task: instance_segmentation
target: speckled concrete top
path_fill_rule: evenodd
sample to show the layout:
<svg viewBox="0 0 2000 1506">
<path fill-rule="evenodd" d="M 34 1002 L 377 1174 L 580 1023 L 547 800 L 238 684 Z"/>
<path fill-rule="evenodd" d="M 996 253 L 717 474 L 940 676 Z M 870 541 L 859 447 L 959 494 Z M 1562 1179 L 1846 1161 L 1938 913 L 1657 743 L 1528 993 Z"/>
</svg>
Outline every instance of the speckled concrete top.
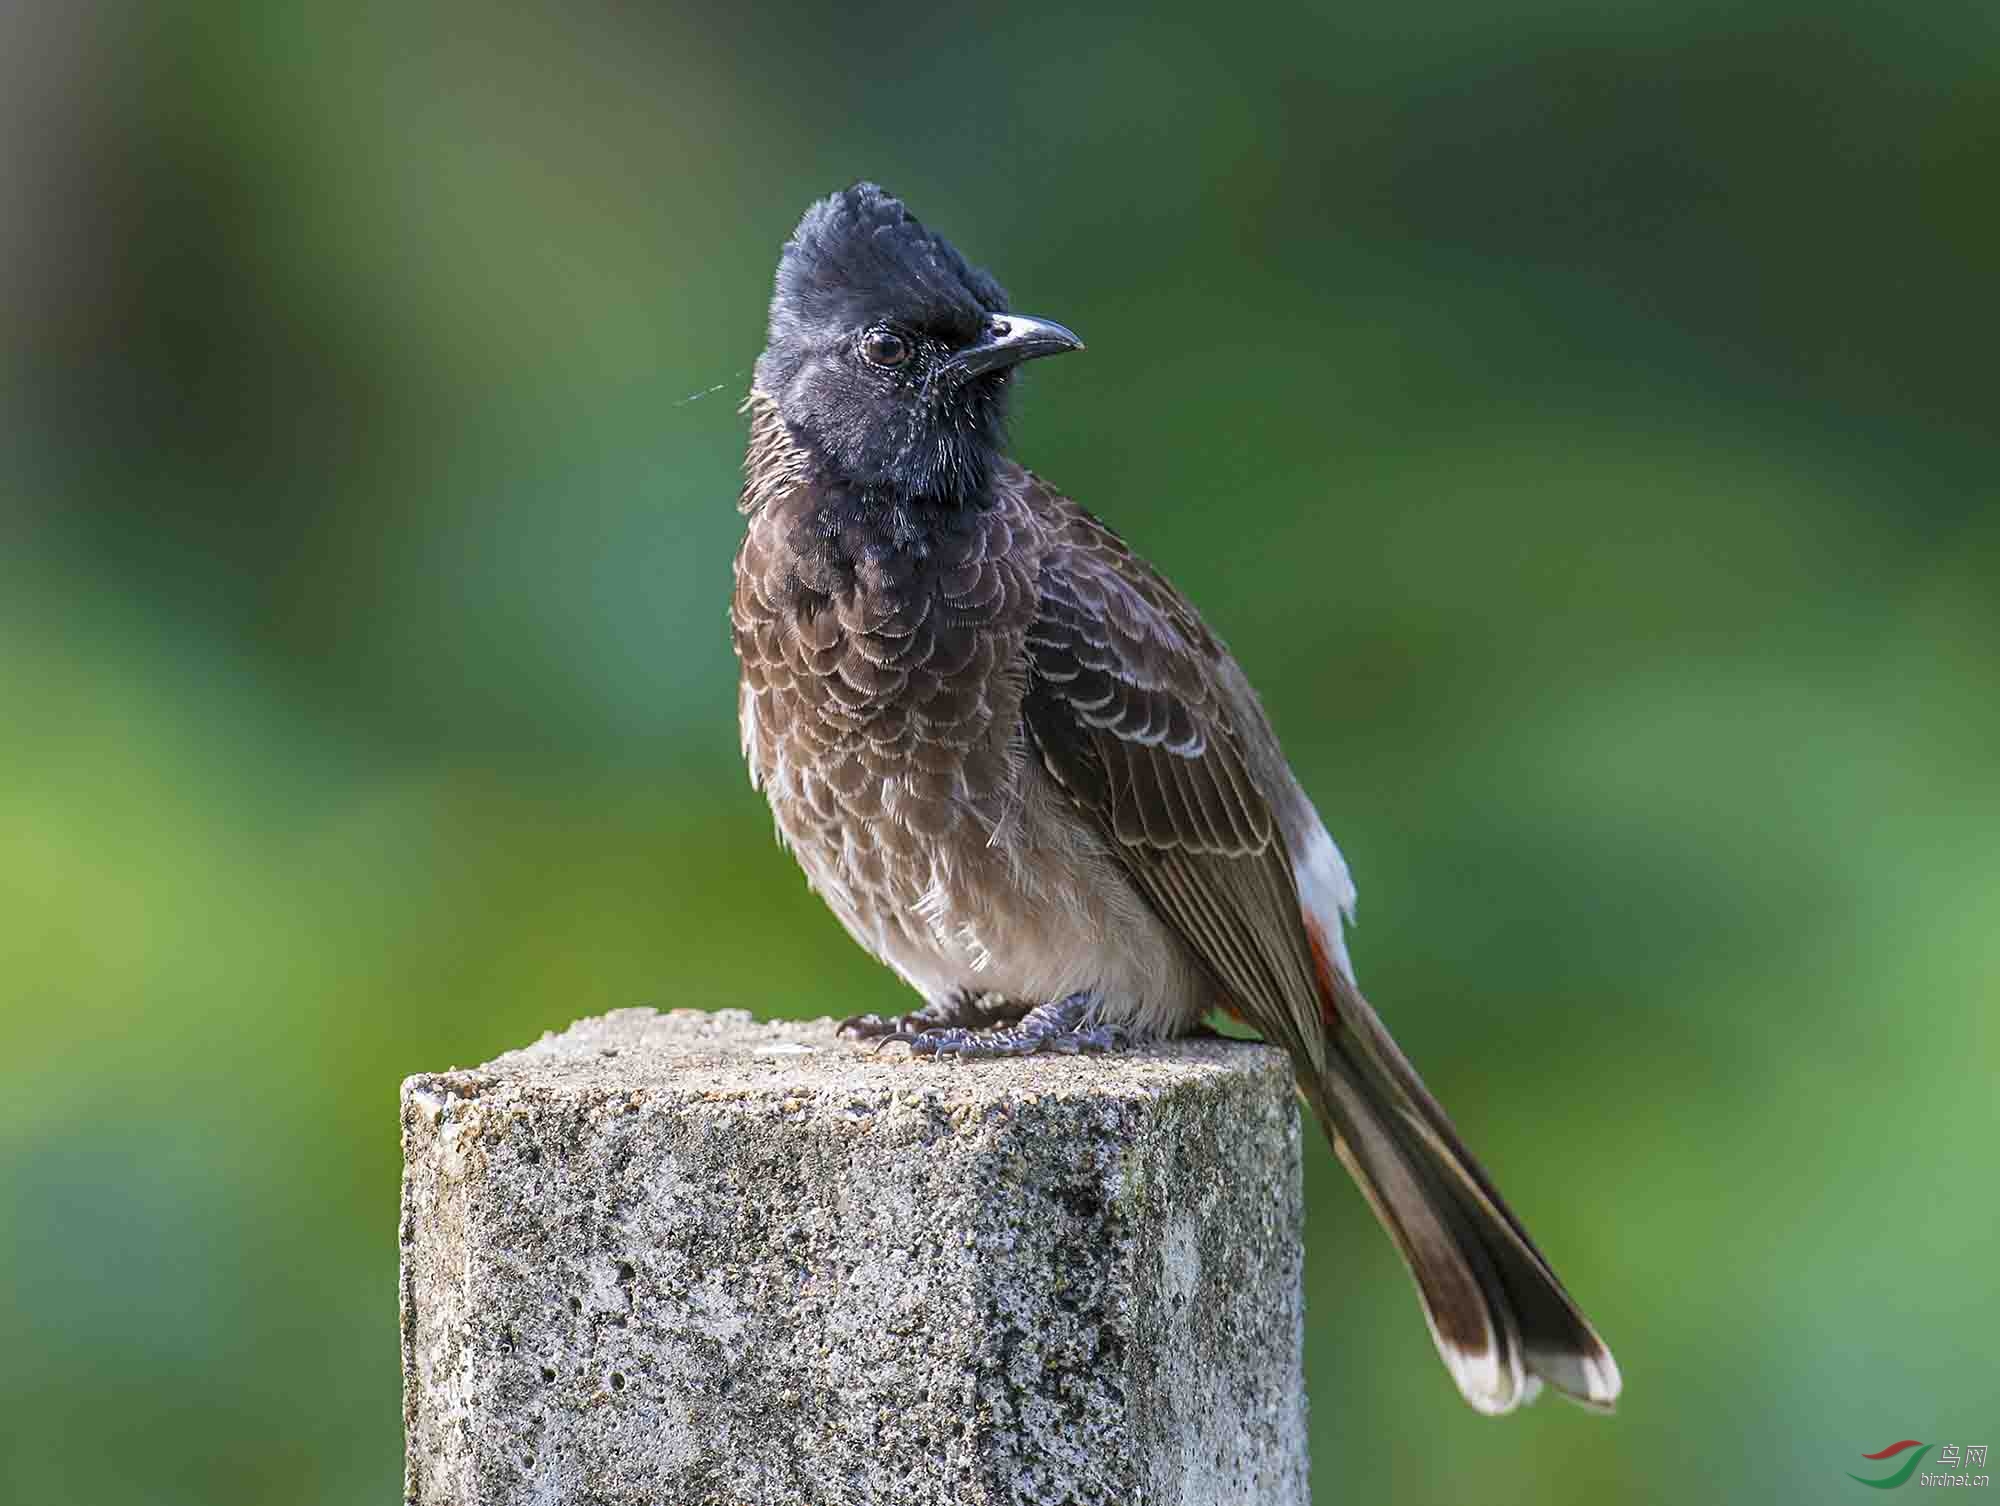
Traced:
<svg viewBox="0 0 2000 1506">
<path fill-rule="evenodd" d="M 479 1067 L 415 1076 L 406 1090 L 443 1099 L 475 1098 L 512 1086 L 591 1097 L 613 1092 L 692 1094 L 703 1097 L 769 1096 L 907 1098 L 947 1107 L 1046 1097 L 1150 1098 L 1180 1085 L 1236 1075 L 1289 1074 L 1283 1052 L 1258 1043 L 1213 1037 L 1161 1043 L 1105 1055 L 1049 1055 L 973 1062 L 912 1058 L 897 1045 L 875 1052 L 869 1044 L 837 1036 L 832 1018 L 804 1021 L 759 1020 L 746 1011 L 630 1008 L 583 1020 Z"/>
</svg>

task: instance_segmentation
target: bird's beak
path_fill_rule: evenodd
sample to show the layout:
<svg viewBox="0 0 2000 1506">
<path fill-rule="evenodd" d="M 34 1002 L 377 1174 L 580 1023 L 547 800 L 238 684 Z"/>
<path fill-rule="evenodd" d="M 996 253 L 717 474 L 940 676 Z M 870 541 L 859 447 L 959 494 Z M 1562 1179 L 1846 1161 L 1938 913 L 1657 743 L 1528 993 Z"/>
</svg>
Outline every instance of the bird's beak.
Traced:
<svg viewBox="0 0 2000 1506">
<path fill-rule="evenodd" d="M 1035 358 L 1085 349 L 1084 344 L 1071 330 L 1055 322 L 1026 316 L 1009 314 L 993 316 L 978 342 L 952 355 L 943 364 L 943 372 L 962 380 Z"/>
</svg>

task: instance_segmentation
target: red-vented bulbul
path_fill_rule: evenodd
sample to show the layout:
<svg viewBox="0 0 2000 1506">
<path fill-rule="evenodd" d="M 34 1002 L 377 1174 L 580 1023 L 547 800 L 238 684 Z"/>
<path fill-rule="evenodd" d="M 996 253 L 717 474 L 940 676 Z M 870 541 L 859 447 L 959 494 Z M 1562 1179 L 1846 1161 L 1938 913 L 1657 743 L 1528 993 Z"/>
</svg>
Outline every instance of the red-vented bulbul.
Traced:
<svg viewBox="0 0 2000 1506">
<path fill-rule="evenodd" d="M 1482 1413 L 1508 1413 L 1548 1383 L 1588 1406 L 1609 1409 L 1621 1387 L 1615 1362 L 1358 989 L 1342 935 L 1355 895 L 1346 865 L 1291 771 L 1247 677 L 1186 600 L 1100 521 L 1004 455 L 1005 402 L 1020 362 L 1082 348 L 1063 325 L 1011 313 L 1001 287 L 876 186 L 863 183 L 812 205 L 781 253 L 765 349 L 755 368 L 732 615 L 744 753 L 787 845 L 850 934 L 925 997 L 923 1006 L 897 1018 L 859 1017 L 844 1028 L 934 1056 L 1101 1050 L 1189 1032 L 1219 1005 L 1291 1053 L 1302 1092 L 1408 1264 L 1439 1351 L 1466 1400 Z"/>
</svg>

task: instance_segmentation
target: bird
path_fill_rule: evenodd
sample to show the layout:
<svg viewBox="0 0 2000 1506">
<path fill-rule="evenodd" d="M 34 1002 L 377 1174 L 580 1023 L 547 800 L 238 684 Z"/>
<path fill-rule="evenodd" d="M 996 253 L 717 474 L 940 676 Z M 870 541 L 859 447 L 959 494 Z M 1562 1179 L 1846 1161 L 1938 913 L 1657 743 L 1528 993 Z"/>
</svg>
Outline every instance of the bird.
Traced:
<svg viewBox="0 0 2000 1506">
<path fill-rule="evenodd" d="M 879 186 L 863 181 L 812 203 L 781 248 L 763 350 L 742 410 L 749 423 L 731 613 L 743 754 L 785 845 L 849 935 L 922 996 L 907 1012 L 845 1020 L 847 1036 L 939 1059 L 1114 1051 L 1200 1032 L 1218 1007 L 1290 1053 L 1299 1091 L 1406 1263 L 1437 1350 L 1465 1402 L 1484 1415 L 1511 1413 L 1548 1386 L 1590 1409 L 1610 1411 L 1622 1387 L 1614 1359 L 1359 988 L 1345 937 L 1357 894 L 1346 863 L 1289 766 L 1248 676 L 1188 600 L 1102 521 L 1007 455 L 1006 411 L 1024 363 L 1085 348 L 1064 324 L 1014 313 L 1000 284 Z"/>
</svg>

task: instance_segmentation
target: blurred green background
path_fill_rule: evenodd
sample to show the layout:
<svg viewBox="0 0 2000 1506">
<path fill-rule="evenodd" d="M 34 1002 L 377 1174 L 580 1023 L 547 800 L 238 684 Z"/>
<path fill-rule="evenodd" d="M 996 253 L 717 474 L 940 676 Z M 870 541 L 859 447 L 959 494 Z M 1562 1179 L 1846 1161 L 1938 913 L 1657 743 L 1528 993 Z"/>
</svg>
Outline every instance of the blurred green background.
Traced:
<svg viewBox="0 0 2000 1506">
<path fill-rule="evenodd" d="M 864 175 L 881 179 L 1091 351 L 1032 372 L 1017 416 L 1016 452 L 1103 514 L 1189 591 L 1248 666 L 1361 884 L 1361 977 L 1618 1353 L 1627 1401 L 1609 1423 L 1553 1403 L 1493 1424 L 1456 1401 L 1387 1242 L 1320 1149 L 1310 1164 L 1310 1377 L 1316 1498 L 1328 1502 L 1834 1501 L 1862 1496 L 1860 1454 L 1899 1439 L 2000 1445 L 2000 1034 L 2000 518 L 1994 478 L 2000 11 L 1981 3 L 1527 4 L 911 8 L 121 4 L 10 7 L 0 28 L 0 1062 L 0 1497 L 25 1503 L 380 1503 L 399 1490 L 396 1083 L 405 1073 L 479 1061 L 581 1015 L 645 1001 L 814 1014 L 896 1006 L 898 985 L 847 942 L 780 851 L 738 764 L 726 615 L 744 390 L 778 246 L 808 199 Z"/>
</svg>

